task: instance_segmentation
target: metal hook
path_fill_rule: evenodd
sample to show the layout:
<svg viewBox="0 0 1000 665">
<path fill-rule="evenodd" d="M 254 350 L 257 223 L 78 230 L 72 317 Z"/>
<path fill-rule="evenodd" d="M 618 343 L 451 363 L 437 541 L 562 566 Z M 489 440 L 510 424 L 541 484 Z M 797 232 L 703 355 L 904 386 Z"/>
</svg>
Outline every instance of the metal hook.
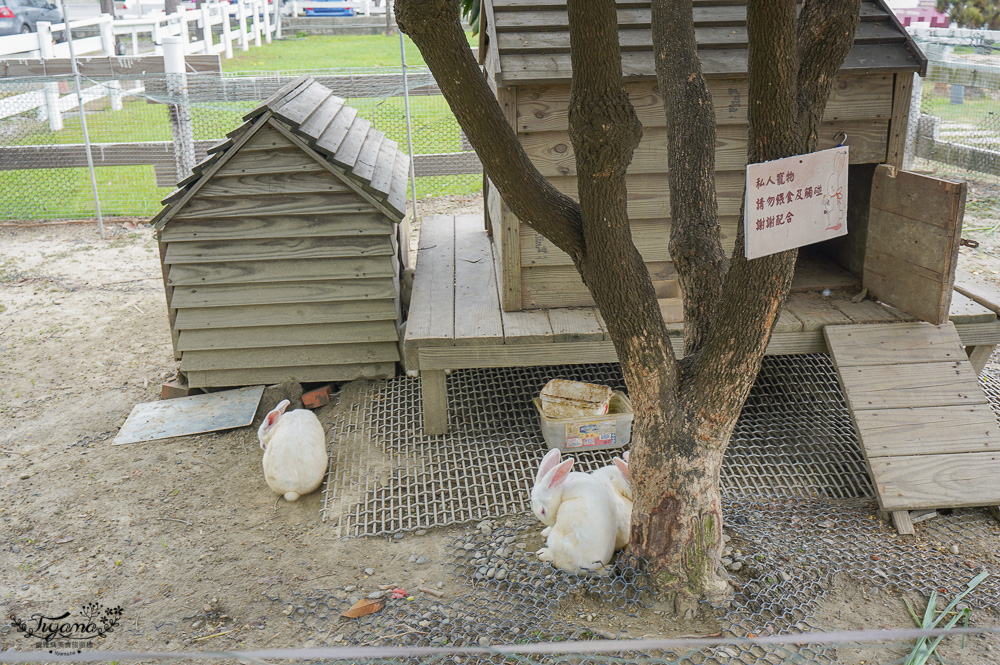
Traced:
<svg viewBox="0 0 1000 665">
<path fill-rule="evenodd" d="M 839 136 L 843 136 L 843 138 L 836 147 L 840 147 L 844 146 L 848 138 L 847 132 L 839 132 L 834 138 L 835 142 Z"/>
</svg>

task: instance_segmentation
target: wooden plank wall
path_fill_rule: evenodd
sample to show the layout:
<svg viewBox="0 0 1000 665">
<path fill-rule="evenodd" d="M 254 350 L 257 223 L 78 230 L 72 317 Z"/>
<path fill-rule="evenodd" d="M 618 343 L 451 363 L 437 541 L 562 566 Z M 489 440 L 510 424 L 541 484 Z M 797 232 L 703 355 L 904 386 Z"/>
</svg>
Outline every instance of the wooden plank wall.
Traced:
<svg viewBox="0 0 1000 665">
<path fill-rule="evenodd" d="M 666 186 L 665 118 L 661 99 L 652 80 L 628 83 L 629 96 L 643 124 L 643 137 L 631 164 L 628 177 L 629 211 L 636 246 L 647 261 L 657 287 L 665 290 L 676 278 L 669 255 L 669 193 Z M 569 257 L 525 224 L 518 224 L 517 243 L 511 243 L 506 224 L 499 224 L 503 281 L 501 292 L 504 309 L 510 310 L 565 306 L 593 306 L 593 301 L 572 266 Z M 890 121 L 893 111 L 895 76 L 891 74 L 845 75 L 837 79 L 826 110 L 819 148 L 833 147 L 838 133 L 847 132 L 852 164 L 881 163 L 886 160 Z M 504 99 L 514 96 L 517 108 L 512 120 L 530 158 L 555 186 L 568 195 L 578 199 L 574 154 L 566 128 L 568 120 L 569 86 L 563 83 L 509 87 Z M 724 250 L 732 252 L 743 194 L 746 141 L 746 105 L 748 96 L 745 78 L 710 80 L 718 124 L 716 161 L 718 201 Z M 486 202 L 493 207 L 490 216 L 496 235 L 495 202 Z M 500 204 L 500 217 L 511 216 L 506 206 Z M 519 256 L 516 262 L 511 259 L 515 247 Z"/>
<path fill-rule="evenodd" d="M 396 224 L 277 131 L 265 127 L 252 137 L 170 221 L 161 232 L 165 279 L 180 366 L 194 388 L 279 382 L 290 377 L 300 381 L 334 381 L 393 376 L 398 359 L 399 266 Z"/>
</svg>

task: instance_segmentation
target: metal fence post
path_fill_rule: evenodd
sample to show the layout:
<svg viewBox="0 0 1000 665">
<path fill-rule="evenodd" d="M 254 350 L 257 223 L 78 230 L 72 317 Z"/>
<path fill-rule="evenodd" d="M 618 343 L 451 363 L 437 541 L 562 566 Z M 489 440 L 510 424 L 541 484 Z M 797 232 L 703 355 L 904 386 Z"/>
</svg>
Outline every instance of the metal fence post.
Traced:
<svg viewBox="0 0 1000 665">
<path fill-rule="evenodd" d="M 164 69 L 166 76 L 167 90 L 170 97 L 169 112 L 174 143 L 174 154 L 177 177 L 178 181 L 188 176 L 196 162 L 190 107 L 188 102 L 184 55 L 184 45 L 180 37 L 164 37 L 163 42 Z"/>
<path fill-rule="evenodd" d="M 63 129 L 63 121 L 59 106 L 59 84 L 55 82 L 48 82 L 43 84 L 44 111 L 51 131 L 59 131 Z M 40 56 L 43 61 L 54 57 L 52 39 L 51 22 L 38 21 L 37 26 Z"/>
</svg>

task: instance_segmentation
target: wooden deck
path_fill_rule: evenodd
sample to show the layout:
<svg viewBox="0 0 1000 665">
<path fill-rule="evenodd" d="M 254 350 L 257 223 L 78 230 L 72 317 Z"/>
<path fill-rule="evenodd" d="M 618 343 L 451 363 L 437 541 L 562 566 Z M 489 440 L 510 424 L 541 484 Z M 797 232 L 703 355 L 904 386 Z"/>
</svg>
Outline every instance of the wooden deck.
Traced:
<svg viewBox="0 0 1000 665">
<path fill-rule="evenodd" d="M 567 308 L 502 312 L 495 257 L 481 215 L 425 217 L 422 224 L 413 292 L 404 343 L 404 364 L 408 372 L 419 371 L 422 381 L 425 434 L 444 434 L 447 426 L 447 400 L 444 370 L 472 368 L 617 362 L 617 357 L 600 314 L 595 308 Z M 809 288 L 820 288 L 820 276 L 803 269 L 793 285 L 793 292 L 781 314 L 767 351 L 770 356 L 828 351 L 823 331 L 827 325 L 913 322 L 913 317 L 870 300 L 853 303 L 848 292 L 835 292 L 827 298 Z M 985 363 L 992 346 L 1000 342 L 1000 325 L 996 313 L 955 291 L 950 314 L 962 346 L 981 349 L 972 357 L 978 371 Z M 675 352 L 682 352 L 683 338 L 679 299 L 664 298 L 660 305 L 672 334 Z"/>
<path fill-rule="evenodd" d="M 829 326 L 824 331 L 881 507 L 890 513 L 900 533 L 913 533 L 908 510 L 973 506 L 997 506 L 1000 502 L 1000 436 L 995 415 L 960 344 L 955 324 L 950 323 L 940 326 L 919 322 L 887 325 Z"/>
</svg>

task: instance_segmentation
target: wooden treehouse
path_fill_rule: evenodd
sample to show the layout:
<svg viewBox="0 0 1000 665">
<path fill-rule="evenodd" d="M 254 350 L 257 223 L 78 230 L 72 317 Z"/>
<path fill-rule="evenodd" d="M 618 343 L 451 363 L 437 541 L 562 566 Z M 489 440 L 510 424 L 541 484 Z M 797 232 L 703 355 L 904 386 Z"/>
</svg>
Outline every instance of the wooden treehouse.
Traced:
<svg viewBox="0 0 1000 665">
<path fill-rule="evenodd" d="M 820 135 L 820 149 L 836 146 L 845 135 L 850 151 L 847 236 L 801 249 L 790 298 L 781 313 L 767 354 L 829 353 L 835 362 L 883 510 L 890 511 L 899 530 L 910 531 L 908 509 L 1000 505 L 1000 432 L 976 376 L 1000 338 L 997 297 L 974 300 L 953 291 L 966 185 L 901 172 L 913 77 L 927 62 L 881 0 L 864 0 L 855 43 L 833 87 Z M 411 309 L 404 342 L 405 367 L 422 375 L 425 434 L 441 434 L 447 429 L 446 369 L 617 361 L 600 315 L 567 256 L 515 216 L 487 180 L 485 222 L 477 217 L 434 217 L 423 221 Z M 577 185 L 573 150 L 567 130 L 571 72 L 566 0 L 484 0 L 480 56 L 487 79 L 531 160 L 557 188 L 575 198 Z M 678 353 L 683 351 L 680 292 L 669 253 L 669 208 L 664 110 L 655 81 L 648 0 L 618 0 L 618 19 L 628 91 L 644 127 L 628 173 L 629 209 L 634 242 L 647 263 Z M 745 179 L 747 104 L 745 6 L 731 0 L 698 0 L 694 9 L 699 52 L 713 97 L 718 125 L 716 176 L 724 247 L 733 250 Z"/>
<path fill-rule="evenodd" d="M 407 266 L 405 197 L 409 160 L 396 144 L 325 87 L 309 78 L 301 78 L 280 89 L 272 98 L 245 116 L 245 123 L 227 135 L 164 202 L 166 207 L 155 217 L 174 351 L 190 387 L 214 387 L 275 383 L 290 378 L 302 382 L 339 381 L 394 376 L 399 355 L 398 330 L 401 320 L 399 289 L 400 265 Z"/>
</svg>

